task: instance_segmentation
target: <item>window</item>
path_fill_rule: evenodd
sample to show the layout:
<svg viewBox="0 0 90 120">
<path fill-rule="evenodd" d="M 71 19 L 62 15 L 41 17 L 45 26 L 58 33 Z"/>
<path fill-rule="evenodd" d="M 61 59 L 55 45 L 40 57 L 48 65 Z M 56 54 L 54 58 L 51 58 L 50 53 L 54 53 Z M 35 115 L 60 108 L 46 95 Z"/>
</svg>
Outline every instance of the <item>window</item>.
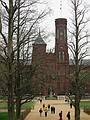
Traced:
<svg viewBox="0 0 90 120">
<path fill-rule="evenodd" d="M 65 28 L 64 30 L 64 39 L 66 43 L 67 41 L 67 32 Z"/>
<path fill-rule="evenodd" d="M 60 36 L 61 38 L 64 34 L 64 33 L 61 29 L 60 31 Z"/>
<path fill-rule="evenodd" d="M 59 39 L 59 29 L 57 29 L 57 39 Z"/>
<path fill-rule="evenodd" d="M 58 40 L 59 39 L 61 38 L 59 37 L 64 37 L 64 33 L 63 29 L 59 29 L 58 27 L 56 35 L 57 34 L 56 36 Z"/>
<path fill-rule="evenodd" d="M 59 61 L 64 61 L 64 53 L 65 52 L 61 51 L 59 53 Z"/>
</svg>

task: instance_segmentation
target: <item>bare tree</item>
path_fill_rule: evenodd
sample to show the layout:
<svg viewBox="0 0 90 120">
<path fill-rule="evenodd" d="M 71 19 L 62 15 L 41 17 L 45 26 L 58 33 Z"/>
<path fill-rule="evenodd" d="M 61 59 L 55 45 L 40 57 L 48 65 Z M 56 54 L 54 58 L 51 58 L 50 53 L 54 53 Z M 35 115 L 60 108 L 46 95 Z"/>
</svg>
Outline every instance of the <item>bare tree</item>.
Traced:
<svg viewBox="0 0 90 120">
<path fill-rule="evenodd" d="M 45 11 L 41 11 L 41 13 L 38 13 L 36 8 L 37 8 L 36 6 L 39 1 L 35 0 L 27 1 L 29 0 L 10 0 L 8 1 L 9 5 L 8 7 L 7 3 L 2 0 L 0 0 L 1 4 L 3 8 L 4 13 L 4 15 L 2 11 L 1 13 L 2 15 L 2 19 L 0 15 L 0 29 L 1 41 L 0 48 L 2 49 L 2 53 L 0 55 L 2 58 L 3 63 L 5 63 L 7 72 L 7 81 L 8 79 L 7 83 L 8 97 L 8 118 L 9 120 L 13 120 L 14 116 L 14 88 L 16 88 L 16 103 L 17 119 L 19 119 L 20 115 L 20 104 L 21 100 L 19 95 L 18 93 L 20 89 L 20 69 L 21 49 L 24 43 L 24 45 L 25 45 L 32 41 L 34 39 L 35 39 L 36 34 L 37 30 L 36 27 L 41 19 L 49 12 Z M 15 69 L 17 71 L 16 78 L 15 80 L 14 76 L 14 73 Z M 29 52 L 29 47 L 28 50 Z M 16 65 L 17 62 L 17 67 Z"/>
<path fill-rule="evenodd" d="M 72 25 L 69 27 L 71 27 L 71 31 L 70 29 L 69 31 L 71 35 L 71 39 L 69 43 L 69 47 L 72 53 L 73 58 L 72 63 L 73 61 L 73 70 L 71 78 L 72 79 L 71 81 L 71 85 L 69 93 L 69 97 L 73 104 L 75 108 L 75 120 L 80 120 L 80 101 L 82 97 L 85 87 L 85 83 L 84 79 L 81 78 L 81 73 L 83 64 L 83 60 L 88 54 L 88 43 L 89 43 L 88 39 L 89 35 L 87 29 L 86 30 L 87 24 L 89 21 L 90 20 L 86 18 L 87 12 L 88 12 L 88 8 L 85 6 L 85 2 L 82 0 L 69 0 L 71 1 L 72 15 L 71 21 Z M 71 95 L 74 95 L 74 101 L 72 100 Z"/>
</svg>

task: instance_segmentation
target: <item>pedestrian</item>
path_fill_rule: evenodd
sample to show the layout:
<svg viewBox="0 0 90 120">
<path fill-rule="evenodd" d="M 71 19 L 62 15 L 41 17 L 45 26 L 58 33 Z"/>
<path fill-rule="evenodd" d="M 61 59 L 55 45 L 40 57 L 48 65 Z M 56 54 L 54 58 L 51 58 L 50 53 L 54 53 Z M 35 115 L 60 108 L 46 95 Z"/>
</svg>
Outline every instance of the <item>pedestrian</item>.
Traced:
<svg viewBox="0 0 90 120">
<path fill-rule="evenodd" d="M 42 112 L 43 112 L 42 108 L 40 108 L 39 112 L 40 114 L 40 118 L 42 116 Z"/>
<path fill-rule="evenodd" d="M 45 104 L 43 104 L 43 110 L 45 108 Z"/>
<path fill-rule="evenodd" d="M 45 117 L 47 117 L 47 108 L 46 106 L 44 110 L 45 112 Z"/>
<path fill-rule="evenodd" d="M 70 120 L 70 111 L 68 112 L 66 118 L 67 116 L 68 120 Z"/>
<path fill-rule="evenodd" d="M 72 108 L 72 102 L 70 102 L 70 108 Z"/>
<path fill-rule="evenodd" d="M 60 119 L 58 120 L 63 120 L 62 117 L 62 110 L 59 114 Z"/>
<path fill-rule="evenodd" d="M 50 111 L 50 104 L 48 104 L 48 111 Z"/>
<path fill-rule="evenodd" d="M 40 103 L 42 103 L 42 99 L 40 99 Z"/>
</svg>

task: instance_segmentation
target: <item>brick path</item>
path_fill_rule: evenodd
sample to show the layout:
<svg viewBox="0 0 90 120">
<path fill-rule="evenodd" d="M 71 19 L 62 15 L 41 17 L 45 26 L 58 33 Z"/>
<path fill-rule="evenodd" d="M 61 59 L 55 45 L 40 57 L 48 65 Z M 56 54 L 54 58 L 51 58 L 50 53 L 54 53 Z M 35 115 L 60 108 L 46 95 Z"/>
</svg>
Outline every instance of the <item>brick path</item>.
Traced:
<svg viewBox="0 0 90 120">
<path fill-rule="evenodd" d="M 58 120 L 59 118 L 59 116 L 58 115 L 61 110 L 63 111 L 63 120 L 67 120 L 66 115 L 66 114 L 69 110 L 71 114 L 71 120 L 74 120 L 74 108 L 70 109 L 70 107 L 68 103 L 64 102 L 64 100 L 43 100 L 41 104 L 38 100 L 35 105 L 34 110 L 31 111 L 31 113 L 29 113 L 27 117 L 26 116 L 25 120 Z M 42 107 L 43 103 L 45 103 L 45 105 L 51 104 L 50 105 L 55 107 L 55 114 L 51 114 L 51 112 L 49 111 L 47 116 L 46 118 L 43 111 L 42 116 L 41 118 L 39 113 L 40 112 L 38 112 L 41 107 Z M 90 120 L 90 115 L 87 115 L 87 114 L 82 111 L 84 110 L 81 110 L 81 120 Z"/>
</svg>

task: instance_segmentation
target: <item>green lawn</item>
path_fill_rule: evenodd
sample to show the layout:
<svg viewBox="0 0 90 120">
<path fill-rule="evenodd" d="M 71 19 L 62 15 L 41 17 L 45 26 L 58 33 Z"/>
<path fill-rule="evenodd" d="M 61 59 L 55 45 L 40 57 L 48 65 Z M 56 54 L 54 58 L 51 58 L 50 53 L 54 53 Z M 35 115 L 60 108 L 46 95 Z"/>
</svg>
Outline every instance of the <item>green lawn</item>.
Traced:
<svg viewBox="0 0 90 120">
<path fill-rule="evenodd" d="M 90 100 L 88 101 L 81 101 L 80 106 L 82 108 L 90 108 Z"/>
<path fill-rule="evenodd" d="M 0 120 L 7 120 L 8 116 L 8 113 L 6 112 L 0 112 Z M 15 119 L 15 116 L 14 117 Z"/>
<path fill-rule="evenodd" d="M 46 100 L 56 100 L 56 97 L 52 96 L 48 96 L 47 95 Z"/>
<path fill-rule="evenodd" d="M 24 109 L 26 109 L 33 108 L 33 107 L 35 103 L 36 102 L 31 102 L 33 101 L 23 104 L 21 108 Z M 0 112 L 0 120 L 7 120 L 8 116 L 8 113 L 6 112 Z M 7 109 L 7 102 L 5 101 L 0 101 L 0 109 Z"/>
<path fill-rule="evenodd" d="M 7 109 L 7 103 L 4 99 L 3 101 L 0 101 L 0 109 Z"/>
<path fill-rule="evenodd" d="M 8 113 L 6 112 L 0 112 L 0 120 L 7 120 L 8 116 Z"/>
<path fill-rule="evenodd" d="M 35 103 L 36 102 L 30 101 L 32 102 L 28 102 L 24 104 L 23 104 L 21 108 L 24 109 L 33 108 L 33 107 Z"/>
<path fill-rule="evenodd" d="M 31 102 L 28 102 L 24 104 L 23 104 L 21 108 L 24 109 L 32 108 L 34 106 L 34 102 L 30 101 Z M 0 101 L 0 109 L 7 109 L 7 102 L 5 101 Z"/>
</svg>

